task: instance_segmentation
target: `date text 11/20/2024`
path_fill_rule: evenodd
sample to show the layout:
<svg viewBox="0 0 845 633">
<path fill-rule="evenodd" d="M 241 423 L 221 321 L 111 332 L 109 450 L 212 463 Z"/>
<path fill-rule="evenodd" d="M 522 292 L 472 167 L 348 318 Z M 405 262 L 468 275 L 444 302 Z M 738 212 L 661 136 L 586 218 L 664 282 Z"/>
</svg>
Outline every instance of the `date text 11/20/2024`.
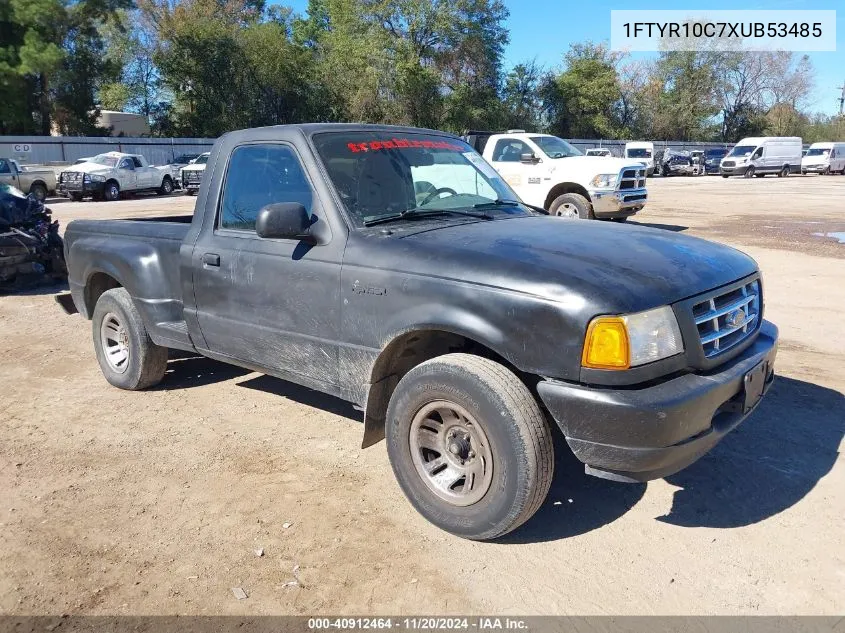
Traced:
<svg viewBox="0 0 845 633">
<path fill-rule="evenodd" d="M 316 631 L 321 630 L 386 630 L 390 629 L 409 630 L 528 630 L 528 623 L 521 618 L 479 617 L 470 618 L 462 617 L 407 617 L 399 618 L 377 617 L 360 617 L 348 618 L 338 617 L 336 618 L 309 618 L 308 623 L 308 629 Z"/>
</svg>

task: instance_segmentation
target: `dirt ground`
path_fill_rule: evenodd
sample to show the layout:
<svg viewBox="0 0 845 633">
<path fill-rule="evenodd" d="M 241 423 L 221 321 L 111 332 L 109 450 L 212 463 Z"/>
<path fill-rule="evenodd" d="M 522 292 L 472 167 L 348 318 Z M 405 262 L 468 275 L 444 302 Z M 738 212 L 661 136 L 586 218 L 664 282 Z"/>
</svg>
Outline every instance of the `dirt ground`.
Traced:
<svg viewBox="0 0 845 633">
<path fill-rule="evenodd" d="M 0 613 L 11 614 L 447 614 L 842 614 L 845 610 L 845 466 L 840 454 L 845 433 L 845 341 L 841 316 L 845 305 L 845 244 L 813 234 L 845 231 L 845 176 L 745 180 L 710 177 L 650 180 L 650 201 L 636 221 L 729 243 L 755 256 L 763 270 L 767 317 L 781 328 L 776 384 L 757 412 L 702 461 L 668 479 L 633 486 L 594 479 L 558 443 L 556 478 L 547 502 L 530 523 L 500 543 L 471 543 L 429 526 L 406 502 L 392 476 L 384 445 L 361 451 L 362 417 L 346 403 L 270 378 L 195 357 L 174 359 L 162 385 L 148 392 L 130 393 L 111 388 L 101 376 L 93 352 L 89 322 L 60 312 L 51 288 L 0 298 Z M 70 219 L 156 215 L 192 208 L 195 198 L 177 196 L 112 203 L 57 203 L 50 205 L 64 226 Z M 249 597 L 237 600 L 231 588 L 242 588 Z"/>
</svg>

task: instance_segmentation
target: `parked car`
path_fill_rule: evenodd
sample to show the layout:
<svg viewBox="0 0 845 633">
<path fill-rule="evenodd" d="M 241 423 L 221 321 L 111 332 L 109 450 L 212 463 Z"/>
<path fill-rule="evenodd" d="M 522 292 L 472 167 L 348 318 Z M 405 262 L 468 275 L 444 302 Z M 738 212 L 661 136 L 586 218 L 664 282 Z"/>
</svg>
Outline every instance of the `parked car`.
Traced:
<svg viewBox="0 0 845 633">
<path fill-rule="evenodd" d="M 173 161 L 169 165 L 177 171 L 185 166 L 194 162 L 200 155 L 199 153 L 190 153 L 188 154 L 183 154 L 174 157 Z"/>
<path fill-rule="evenodd" d="M 229 132 L 215 142 L 193 215 L 157 220 L 73 220 L 65 236 L 72 306 L 92 322 L 94 350 L 104 377 L 115 387 L 132 390 L 148 388 L 165 378 L 169 348 L 188 351 L 276 376 L 353 402 L 363 410 L 364 447 L 387 438 L 387 452 L 401 489 L 421 514 L 445 531 L 470 539 L 494 539 L 526 523 L 542 504 L 552 481 L 555 460 L 550 421 L 554 420 L 589 474 L 619 481 L 643 481 L 669 475 L 699 459 L 754 410 L 772 382 L 778 332 L 764 319 L 761 275 L 753 259 L 729 247 L 670 231 L 593 222 L 566 223 L 526 206 L 490 164 L 459 138 L 432 130 L 351 124 L 308 124 Z"/>
<path fill-rule="evenodd" d="M 191 164 L 187 165 L 181 169 L 179 177 L 182 189 L 189 195 L 193 195 L 198 192 L 210 153 L 206 152 L 198 156 Z"/>
<path fill-rule="evenodd" d="M 142 155 L 134 154 L 127 154 L 116 152 L 108 152 L 94 157 L 90 161 L 76 165 L 61 173 L 58 188 L 58 192 L 77 202 L 87 195 L 96 200 L 117 200 L 122 193 L 129 192 L 135 193 L 153 191 L 159 194 L 169 194 L 173 191 L 176 178 L 170 167 L 166 166 L 162 167 L 150 166 Z"/>
<path fill-rule="evenodd" d="M 612 152 L 607 148 L 590 148 L 585 151 L 585 155 L 588 156 L 613 157 Z"/>
<path fill-rule="evenodd" d="M 647 175 L 650 176 L 655 173 L 654 146 L 653 142 L 630 142 L 625 144 L 624 154 L 624 158 L 640 160 L 647 168 Z"/>
<path fill-rule="evenodd" d="M 16 188 L 25 194 L 30 194 L 42 203 L 50 193 L 55 193 L 57 185 L 57 179 L 54 171 L 50 169 L 39 169 L 27 166 L 23 167 L 14 159 L 0 157 L 0 183 Z"/>
<path fill-rule="evenodd" d="M 800 137 L 750 137 L 741 140 L 720 163 L 720 173 L 725 178 L 734 175 L 742 175 L 748 178 L 755 176 L 762 177 L 768 174 L 776 174 L 780 177 L 785 177 L 793 173 L 797 173 L 801 170 L 802 154 L 802 141 Z"/>
<path fill-rule="evenodd" d="M 845 175 L 845 143 L 823 142 L 818 142 L 812 144 L 803 158 L 801 162 L 801 170 L 803 174 L 812 173 L 829 174 L 837 172 Z"/>
<path fill-rule="evenodd" d="M 661 175 L 666 177 L 678 175 L 689 176 L 694 174 L 695 170 L 692 158 L 690 152 L 683 150 L 678 150 L 667 148 L 662 154 L 660 158 L 660 167 L 659 171 Z"/>
<path fill-rule="evenodd" d="M 705 174 L 719 174 L 720 166 L 721 159 L 725 157 L 730 151 L 726 148 L 713 148 L 705 151 L 704 160 Z"/>
<path fill-rule="evenodd" d="M 550 135 L 513 131 L 504 133 L 472 132 L 465 138 L 495 169 L 525 202 L 560 217 L 578 219 L 609 219 L 623 221 L 643 208 L 647 200 L 645 167 L 637 161 L 603 157 L 588 157 L 564 140 Z"/>
</svg>

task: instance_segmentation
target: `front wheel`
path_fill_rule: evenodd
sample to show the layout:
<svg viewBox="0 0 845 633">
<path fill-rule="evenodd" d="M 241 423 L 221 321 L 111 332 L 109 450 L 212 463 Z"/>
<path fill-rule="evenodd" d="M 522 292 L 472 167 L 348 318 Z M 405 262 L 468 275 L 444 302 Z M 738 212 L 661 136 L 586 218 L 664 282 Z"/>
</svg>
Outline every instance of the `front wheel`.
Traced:
<svg viewBox="0 0 845 633">
<path fill-rule="evenodd" d="M 83 197 L 81 193 L 70 193 L 69 196 L 71 201 L 75 202 L 79 202 L 82 201 Z"/>
<path fill-rule="evenodd" d="M 110 181 L 105 184 L 103 192 L 103 196 L 105 200 L 110 201 L 115 201 L 119 199 L 120 191 L 119 185 L 115 181 Z"/>
<path fill-rule="evenodd" d="M 749 166 L 746 170 L 744 176 L 746 178 L 750 178 L 754 176 L 755 174 L 755 169 L 753 166 Z"/>
<path fill-rule="evenodd" d="M 469 354 L 448 354 L 422 363 L 407 373 L 397 385 L 388 407 L 386 435 L 388 453 L 395 476 L 406 497 L 425 518 L 438 527 L 463 538 L 485 540 L 497 538 L 519 527 L 537 511 L 548 493 L 554 468 L 553 444 L 550 429 L 534 397 L 517 376 L 497 362 Z"/>
<path fill-rule="evenodd" d="M 549 208 L 549 215 L 569 219 L 595 219 L 592 206 L 589 200 L 585 197 L 576 193 L 568 193 L 556 197 L 552 202 Z"/>
<path fill-rule="evenodd" d="M 103 374 L 107 381 L 114 386 L 128 390 L 140 390 L 154 385 L 161 381 L 166 371 L 168 352 L 167 348 L 156 345 L 149 337 L 140 314 L 128 292 L 123 288 L 115 288 L 105 292 L 99 297 L 93 313 L 92 324 L 93 341 L 97 358 Z"/>
</svg>

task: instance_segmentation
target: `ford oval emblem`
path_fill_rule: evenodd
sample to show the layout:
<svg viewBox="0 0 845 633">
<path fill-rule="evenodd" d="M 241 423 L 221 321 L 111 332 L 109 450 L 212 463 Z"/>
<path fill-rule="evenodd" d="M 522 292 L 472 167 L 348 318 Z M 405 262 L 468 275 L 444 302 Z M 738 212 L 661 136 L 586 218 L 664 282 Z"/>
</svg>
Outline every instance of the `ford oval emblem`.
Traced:
<svg viewBox="0 0 845 633">
<path fill-rule="evenodd" d="M 727 314 L 726 320 L 726 325 L 731 328 L 737 328 L 743 325 L 746 319 L 746 312 L 742 309 L 738 309 Z"/>
</svg>

